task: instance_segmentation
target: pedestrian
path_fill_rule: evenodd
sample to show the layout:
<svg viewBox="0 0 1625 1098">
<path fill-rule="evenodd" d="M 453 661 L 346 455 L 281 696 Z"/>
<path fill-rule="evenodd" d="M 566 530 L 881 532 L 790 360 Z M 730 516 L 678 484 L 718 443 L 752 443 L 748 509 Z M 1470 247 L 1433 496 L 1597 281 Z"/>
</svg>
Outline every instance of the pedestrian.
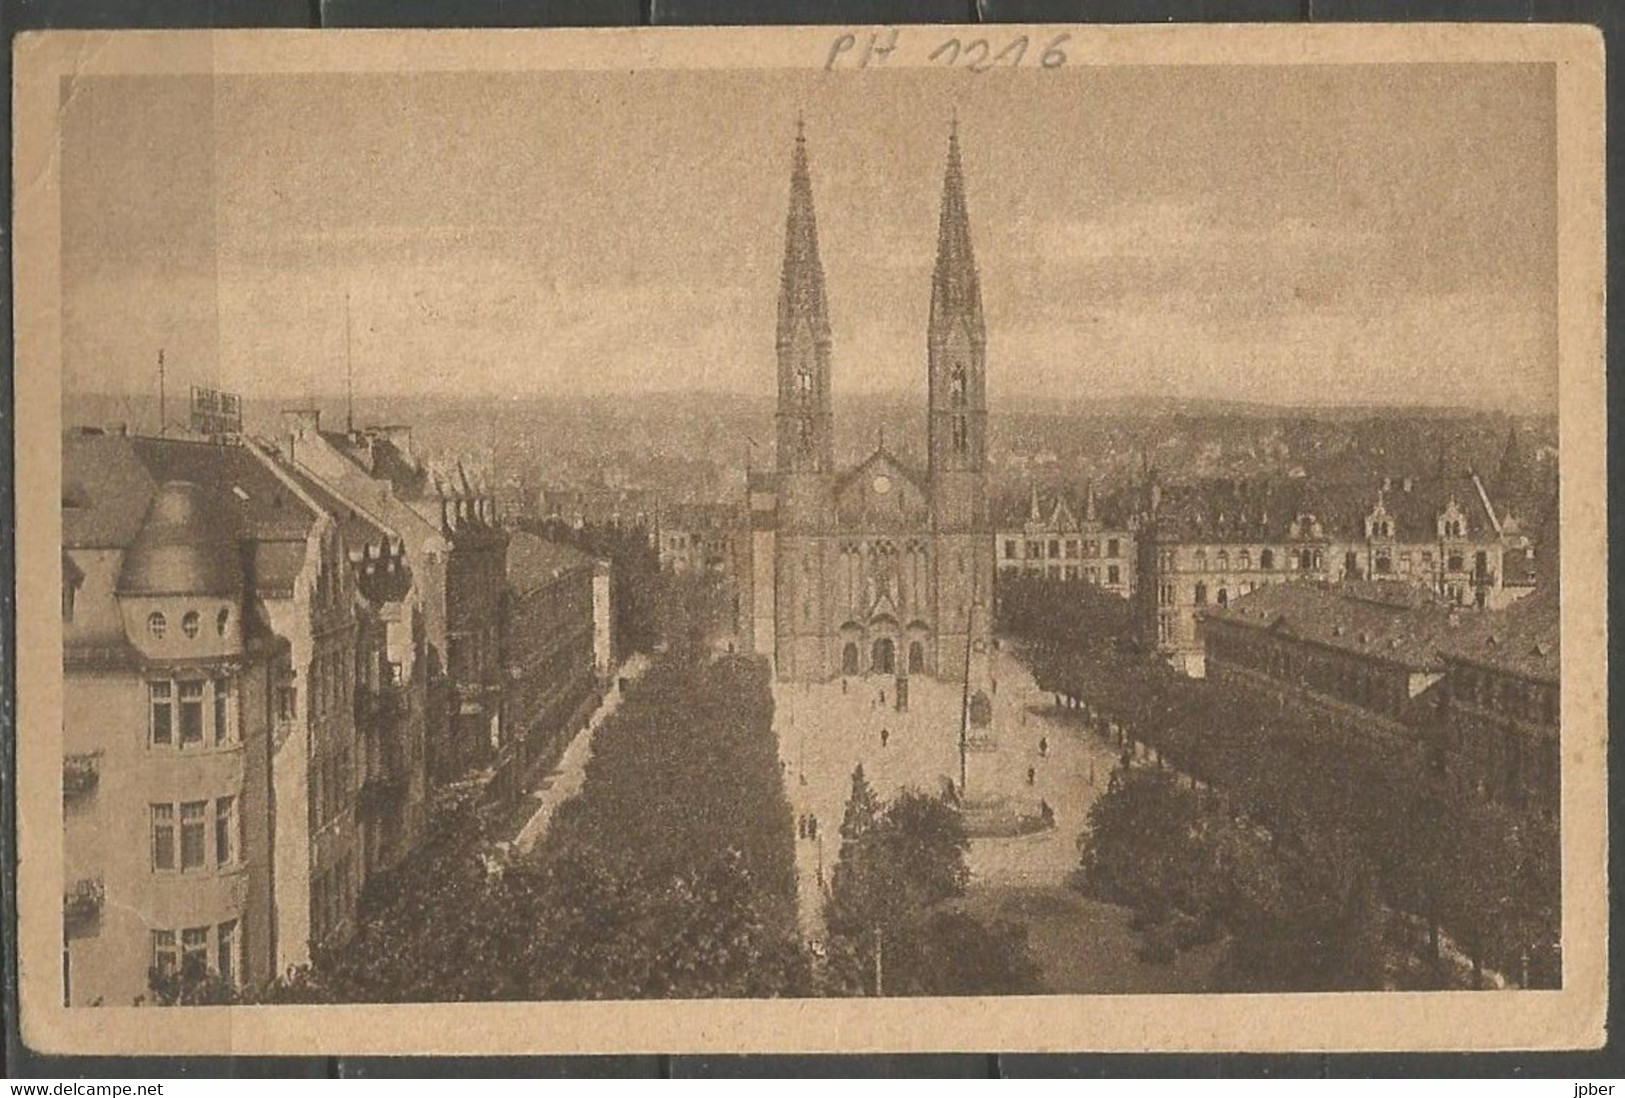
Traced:
<svg viewBox="0 0 1625 1098">
<path fill-rule="evenodd" d="M 842 679 L 842 690 L 844 696 L 848 693 L 849 682 L 844 676 Z"/>
<path fill-rule="evenodd" d="M 1027 774 L 1027 783 L 1030 787 L 1035 784 L 1036 771 L 1034 767 L 1029 767 Z"/>
<path fill-rule="evenodd" d="M 808 835 L 809 839 L 816 840 L 818 837 L 818 821 L 815 815 L 808 815 Z"/>
<path fill-rule="evenodd" d="M 1047 736 L 1042 736 L 1039 742 L 1039 753 L 1042 758 L 1047 758 L 1048 750 L 1048 746 Z"/>
<path fill-rule="evenodd" d="M 887 728 L 883 727 L 880 732 L 880 742 L 883 749 L 887 746 L 889 739 L 889 731 Z"/>
<path fill-rule="evenodd" d="M 884 689 L 881 689 L 879 693 L 879 705 L 883 707 L 886 703 L 886 694 Z"/>
</svg>

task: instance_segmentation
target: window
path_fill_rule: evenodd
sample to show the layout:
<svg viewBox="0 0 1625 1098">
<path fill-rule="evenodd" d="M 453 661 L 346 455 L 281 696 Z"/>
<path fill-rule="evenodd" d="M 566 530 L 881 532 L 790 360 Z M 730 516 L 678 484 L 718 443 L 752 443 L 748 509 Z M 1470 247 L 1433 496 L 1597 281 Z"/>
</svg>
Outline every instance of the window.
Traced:
<svg viewBox="0 0 1625 1098">
<path fill-rule="evenodd" d="M 1250 571 L 1252 568 L 1252 558 L 1250 550 L 1244 549 L 1239 551 L 1238 562 L 1238 569 L 1244 571 Z"/>
<path fill-rule="evenodd" d="M 207 927 L 192 927 L 183 929 L 181 933 L 181 969 L 183 974 L 201 976 L 208 971 L 208 955 L 209 935 Z"/>
<path fill-rule="evenodd" d="M 180 716 L 179 727 L 181 746 L 201 744 L 203 740 L 203 682 L 199 680 L 191 680 L 178 683 Z"/>
<path fill-rule="evenodd" d="M 217 931 L 217 970 L 221 979 L 229 986 L 236 986 L 237 923 L 235 919 L 219 924 Z"/>
<path fill-rule="evenodd" d="M 1459 572 L 1463 570 L 1464 564 L 1464 558 L 1460 552 L 1452 552 L 1448 558 L 1448 570 L 1452 572 Z"/>
<path fill-rule="evenodd" d="M 218 678 L 213 681 L 214 719 L 214 744 L 219 745 L 228 742 L 230 738 L 230 679 Z"/>
<path fill-rule="evenodd" d="M 277 692 L 277 716 L 280 721 L 294 721 L 297 717 L 297 688 L 292 686 L 280 686 Z"/>
<path fill-rule="evenodd" d="M 1116 565 L 1109 565 L 1107 569 L 1108 585 L 1119 585 L 1121 581 L 1120 578 L 1120 568 Z"/>
<path fill-rule="evenodd" d="M 1259 561 L 1259 565 L 1262 570 L 1269 571 L 1274 569 L 1274 555 L 1272 549 L 1266 548 L 1261 551 Z"/>
<path fill-rule="evenodd" d="M 1017 555 L 1017 542 L 1013 539 L 1006 539 L 1004 543 L 1004 555 L 1006 559 L 1015 559 Z"/>
<path fill-rule="evenodd" d="M 1079 548 L 1077 540 L 1068 538 L 1065 543 L 1065 556 L 1070 559 L 1077 558 Z"/>
<path fill-rule="evenodd" d="M 1060 557 L 1060 543 L 1058 539 L 1050 539 L 1048 543 L 1048 557 L 1051 559 L 1056 559 Z"/>
<path fill-rule="evenodd" d="M 804 368 L 798 372 L 796 379 L 796 390 L 801 399 L 806 400 L 812 395 L 814 386 L 812 373 L 808 369 Z"/>
<path fill-rule="evenodd" d="M 155 612 L 148 615 L 147 624 L 148 632 L 154 639 L 163 639 L 167 629 L 167 623 L 165 617 L 162 613 Z"/>
<path fill-rule="evenodd" d="M 172 743 L 173 731 L 173 718 L 172 685 L 169 681 L 149 681 L 149 722 L 150 742 L 156 746 L 166 746 Z"/>
<path fill-rule="evenodd" d="M 62 586 L 62 600 L 61 605 L 63 622 L 70 624 L 73 620 L 75 607 L 76 587 L 72 582 L 65 580 Z"/>
<path fill-rule="evenodd" d="M 205 863 L 205 819 L 207 801 L 183 802 L 180 809 L 181 839 L 180 845 L 181 870 L 200 869 Z"/>
<path fill-rule="evenodd" d="M 196 611 L 189 611 L 182 617 L 182 632 L 189 639 L 196 639 L 200 630 L 200 617 Z"/>
<path fill-rule="evenodd" d="M 968 451 L 967 420 L 962 416 L 956 416 L 953 420 L 953 448 L 956 454 L 963 455 Z"/>
<path fill-rule="evenodd" d="M 1207 587 L 1205 583 L 1199 582 L 1195 585 L 1194 594 L 1194 603 L 1199 606 L 1206 605 L 1207 601 Z"/>
<path fill-rule="evenodd" d="M 235 865 L 238 855 L 238 818 L 236 797 L 231 796 L 218 798 L 215 802 L 215 837 L 216 865 L 221 867 Z"/>
<path fill-rule="evenodd" d="M 1078 566 L 1073 564 L 1067 564 L 1064 569 L 1064 579 L 1070 581 L 1074 581 L 1078 579 L 1079 573 Z"/>
<path fill-rule="evenodd" d="M 1041 547 L 1041 543 L 1035 540 L 1029 540 L 1027 543 L 1027 559 L 1037 559 L 1042 557 Z"/>
<path fill-rule="evenodd" d="M 167 976 L 176 972 L 178 961 L 175 932 L 171 930 L 155 930 L 151 932 L 152 958 L 151 966 L 157 972 Z"/>
<path fill-rule="evenodd" d="M 1219 571 L 1228 571 L 1230 567 L 1230 558 L 1227 550 L 1220 550 L 1217 555 L 1217 566 Z"/>
<path fill-rule="evenodd" d="M 1387 549 L 1379 550 L 1375 558 L 1373 567 L 1376 574 L 1389 574 L 1392 570 L 1392 559 Z"/>
<path fill-rule="evenodd" d="M 950 380 L 950 391 L 952 402 L 956 407 L 963 407 L 966 402 L 967 387 L 965 370 L 963 365 L 956 364 L 952 370 Z"/>
<path fill-rule="evenodd" d="M 152 863 L 154 870 L 172 870 L 176 868 L 175 847 L 174 809 L 172 804 L 151 804 L 150 808 L 152 853 Z"/>
<path fill-rule="evenodd" d="M 1107 541 L 1107 550 L 1106 555 L 1110 558 L 1117 558 L 1121 556 L 1119 539 L 1114 538 Z"/>
<path fill-rule="evenodd" d="M 230 618 L 230 613 L 229 609 L 221 609 L 218 614 L 216 620 L 216 626 L 218 635 L 224 637 L 226 634 Z"/>
<path fill-rule="evenodd" d="M 1229 594 L 1227 589 L 1221 587 L 1218 592 L 1217 597 L 1217 603 L 1222 608 L 1228 606 L 1229 598 Z"/>
</svg>

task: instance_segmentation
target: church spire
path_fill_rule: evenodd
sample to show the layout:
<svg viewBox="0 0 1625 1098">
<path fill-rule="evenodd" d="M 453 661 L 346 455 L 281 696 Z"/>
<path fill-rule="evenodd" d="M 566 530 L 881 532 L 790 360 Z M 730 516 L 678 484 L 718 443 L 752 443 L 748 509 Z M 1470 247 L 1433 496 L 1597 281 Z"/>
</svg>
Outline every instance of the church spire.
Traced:
<svg viewBox="0 0 1625 1098">
<path fill-rule="evenodd" d="M 830 336 L 823 270 L 819 253 L 817 229 L 803 119 L 798 117 L 792 163 L 790 196 L 786 227 L 784 260 L 782 268 L 777 335 L 781 345 L 792 339 L 799 325 L 804 321 L 817 341 L 827 341 Z"/>
<path fill-rule="evenodd" d="M 979 282 L 972 246 L 957 121 L 950 128 L 940 219 L 937 257 L 933 273 L 928 334 L 928 466 L 935 522 L 940 530 L 978 531 L 986 524 L 986 342 Z"/>
<path fill-rule="evenodd" d="M 933 327 L 958 321 L 965 322 L 973 339 L 983 339 L 982 307 L 978 276 L 971 238 L 958 134 L 958 122 L 956 116 L 951 125 L 940 215 L 938 248 L 933 280 L 931 320 Z"/>
<path fill-rule="evenodd" d="M 778 366 L 777 460 L 780 471 L 824 474 L 834 471 L 830 351 L 831 340 L 823 270 L 820 258 L 804 125 L 798 118 L 793 154 L 784 259 L 779 296 L 776 345 Z"/>
</svg>

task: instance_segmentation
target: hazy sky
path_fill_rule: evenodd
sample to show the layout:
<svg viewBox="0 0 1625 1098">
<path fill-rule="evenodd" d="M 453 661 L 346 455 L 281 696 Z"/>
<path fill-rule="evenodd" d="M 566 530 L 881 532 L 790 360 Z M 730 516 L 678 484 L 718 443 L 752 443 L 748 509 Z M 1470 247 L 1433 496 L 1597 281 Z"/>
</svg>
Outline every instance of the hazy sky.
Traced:
<svg viewBox="0 0 1625 1098">
<path fill-rule="evenodd" d="M 158 348 L 164 347 L 173 385 L 218 384 L 258 396 L 306 397 L 343 391 L 346 293 L 354 322 L 351 355 L 358 392 L 636 392 L 694 387 L 771 394 L 775 306 L 795 114 L 805 113 L 834 334 L 837 391 L 923 389 L 926 314 L 949 110 L 957 107 L 988 326 L 990 393 L 1213 396 L 1288 402 L 1431 402 L 1531 409 L 1556 407 L 1555 125 L 1551 66 L 1364 66 L 1313 68 L 1079 68 L 1060 72 L 704 73 L 91 78 L 64 91 L 63 197 L 65 370 L 69 389 L 153 389 Z"/>
</svg>

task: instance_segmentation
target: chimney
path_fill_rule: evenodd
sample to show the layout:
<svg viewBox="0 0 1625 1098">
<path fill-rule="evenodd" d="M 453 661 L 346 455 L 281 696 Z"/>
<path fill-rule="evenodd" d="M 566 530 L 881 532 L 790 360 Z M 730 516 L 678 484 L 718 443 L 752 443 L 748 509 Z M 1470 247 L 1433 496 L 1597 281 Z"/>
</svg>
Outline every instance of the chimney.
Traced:
<svg viewBox="0 0 1625 1098">
<path fill-rule="evenodd" d="M 320 410 L 315 408 L 301 408 L 297 409 L 284 409 L 282 413 L 282 420 L 285 429 L 291 433 L 303 434 L 319 430 Z"/>
<path fill-rule="evenodd" d="M 108 423 L 104 432 L 108 435 L 119 437 L 126 437 L 128 433 L 127 423 L 123 421 L 116 421 Z"/>
<path fill-rule="evenodd" d="M 412 429 L 410 425 L 399 424 L 384 426 L 377 428 L 377 433 L 381 435 L 411 464 L 416 464 L 416 458 L 412 446 Z"/>
</svg>

